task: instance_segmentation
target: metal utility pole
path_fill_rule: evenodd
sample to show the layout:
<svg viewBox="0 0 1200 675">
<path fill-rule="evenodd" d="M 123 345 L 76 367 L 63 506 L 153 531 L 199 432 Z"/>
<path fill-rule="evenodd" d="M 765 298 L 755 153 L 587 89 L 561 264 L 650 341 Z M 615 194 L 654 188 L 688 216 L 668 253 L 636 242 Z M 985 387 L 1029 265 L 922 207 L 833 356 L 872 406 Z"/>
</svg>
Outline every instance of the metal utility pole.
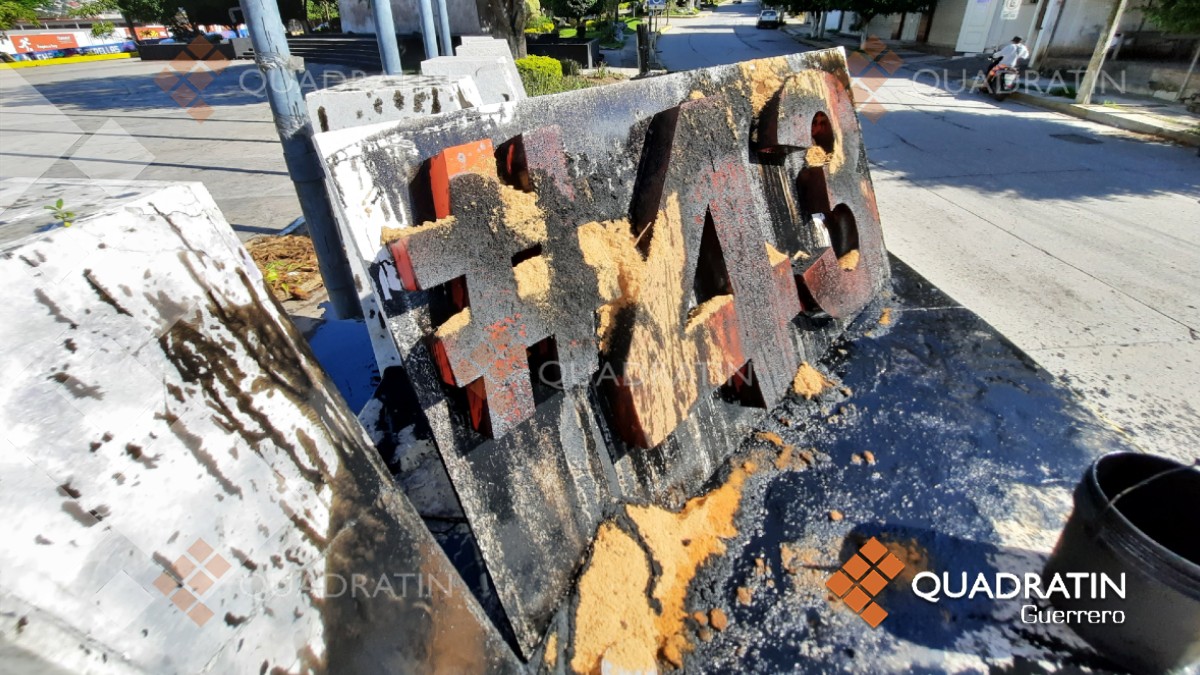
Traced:
<svg viewBox="0 0 1200 675">
<path fill-rule="evenodd" d="M 441 55 L 446 56 L 454 56 L 451 32 L 448 13 L 448 0 L 436 0 L 436 5 L 439 23 L 439 33 L 441 45 Z"/>
<path fill-rule="evenodd" d="M 344 319 L 361 317 L 361 309 L 340 235 L 334 222 L 330 203 L 312 141 L 312 129 L 300 85 L 291 65 L 291 56 L 276 0 L 243 0 L 245 18 L 254 49 L 256 64 L 263 76 L 267 95 L 281 143 L 287 168 L 294 185 L 318 260 L 320 270 L 334 311 L 338 317 Z"/>
<path fill-rule="evenodd" d="M 1105 30 L 1101 31 L 1082 83 L 1077 93 L 1076 103 L 1084 105 L 1091 104 L 1093 92 L 1103 67 L 1108 47 L 1120 22 L 1120 19 L 1126 8 L 1128 0 L 1116 0 L 1107 22 Z"/>
<path fill-rule="evenodd" d="M 402 73 L 402 69 L 400 55 L 391 6 L 391 0 L 372 0 L 372 7 L 377 39 L 384 73 L 388 75 L 397 75 Z"/>
<path fill-rule="evenodd" d="M 423 42 L 427 59 L 432 59 L 438 56 L 438 49 L 432 5 L 431 0 L 419 0 L 422 29 L 422 34 Z"/>
<path fill-rule="evenodd" d="M 1198 43 L 1188 70 L 1186 73 L 1179 91 L 1176 97 L 1176 101 L 1180 100 L 1185 96 L 1186 90 L 1190 81 L 1197 64 L 1197 61 L 1200 60 L 1200 41 Z"/>
</svg>

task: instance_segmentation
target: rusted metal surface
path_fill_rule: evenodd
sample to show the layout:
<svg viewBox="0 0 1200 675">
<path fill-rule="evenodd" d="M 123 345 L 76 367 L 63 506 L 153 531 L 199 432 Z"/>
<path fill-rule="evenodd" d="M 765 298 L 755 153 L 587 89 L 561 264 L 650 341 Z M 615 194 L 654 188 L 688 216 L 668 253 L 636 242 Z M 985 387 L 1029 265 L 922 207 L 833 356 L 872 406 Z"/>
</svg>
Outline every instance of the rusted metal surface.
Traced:
<svg viewBox="0 0 1200 675">
<path fill-rule="evenodd" d="M 607 507 L 627 501 L 678 505 L 713 474 L 753 418 L 784 396 L 801 361 L 814 361 L 889 278 L 877 210 L 841 51 L 828 51 L 726 66 L 398 123 L 322 134 L 318 139 L 352 257 L 381 368 L 403 368 L 422 412 L 422 425 L 438 447 L 518 639 L 528 655 L 543 635 Z"/>
</svg>

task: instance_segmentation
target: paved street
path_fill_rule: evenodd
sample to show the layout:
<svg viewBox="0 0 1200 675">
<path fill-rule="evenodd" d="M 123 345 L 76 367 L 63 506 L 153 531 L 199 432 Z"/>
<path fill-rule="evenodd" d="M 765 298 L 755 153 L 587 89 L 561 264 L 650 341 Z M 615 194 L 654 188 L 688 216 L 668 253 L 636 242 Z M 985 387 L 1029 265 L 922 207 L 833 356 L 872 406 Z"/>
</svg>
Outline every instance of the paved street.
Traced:
<svg viewBox="0 0 1200 675">
<path fill-rule="evenodd" d="M 1200 443 L 1200 181 L 1200 161 L 1192 151 L 1054 113 L 938 88 L 947 79 L 926 70 L 915 84 L 911 79 L 920 69 L 953 66 L 956 62 L 904 53 L 907 64 L 875 94 L 887 112 L 875 122 L 862 119 L 888 248 L 936 285 L 979 314 L 1043 366 L 1082 394 L 1088 405 L 1143 449 L 1190 459 Z M 729 5 L 661 38 L 662 59 L 675 70 L 773 55 L 787 49 L 808 49 L 773 31 L 754 31 L 753 21 L 758 5 Z"/>
<path fill-rule="evenodd" d="M 214 114 L 201 122 L 191 118 L 153 79 L 167 67 L 167 62 L 144 62 L 132 59 L 0 71 L 0 177 L 12 176 L 202 181 L 243 238 L 265 231 L 282 229 L 300 215 L 299 205 L 287 174 L 271 115 L 260 90 L 262 81 L 252 63 L 241 61 L 221 72 L 202 93 Z"/>
<path fill-rule="evenodd" d="M 803 50 L 801 45 L 781 30 L 756 29 L 755 24 L 763 5 L 749 1 L 742 4 L 725 4 L 696 18 L 682 19 L 672 18 L 668 29 L 659 39 L 660 59 L 669 70 L 676 71 L 726 64 L 750 59 L 777 56 Z"/>
</svg>

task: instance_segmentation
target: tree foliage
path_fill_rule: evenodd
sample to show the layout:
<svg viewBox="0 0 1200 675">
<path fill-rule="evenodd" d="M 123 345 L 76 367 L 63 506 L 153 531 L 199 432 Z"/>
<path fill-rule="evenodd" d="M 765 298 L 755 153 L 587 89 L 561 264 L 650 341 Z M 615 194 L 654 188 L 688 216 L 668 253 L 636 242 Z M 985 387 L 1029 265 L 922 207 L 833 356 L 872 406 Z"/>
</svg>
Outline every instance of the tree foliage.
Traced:
<svg viewBox="0 0 1200 675">
<path fill-rule="evenodd" d="M 835 0 L 836 4 L 841 5 L 837 9 L 857 13 L 860 29 L 864 28 L 872 19 L 878 16 L 886 16 L 903 13 L 928 11 L 936 4 L 936 0 Z"/>
<path fill-rule="evenodd" d="M 36 11 L 39 5 L 43 4 L 43 0 L 0 0 L 0 32 L 9 30 L 15 25 L 22 22 L 35 22 L 37 18 Z"/>
<path fill-rule="evenodd" d="M 199 25 L 211 25 L 228 26 L 231 22 L 228 9 L 239 6 L 237 0 L 87 0 L 71 11 L 71 15 L 77 17 L 91 17 L 114 12 L 119 13 L 132 34 L 135 23 L 160 23 L 170 27 L 176 38 L 188 39 L 199 32 L 195 27 Z M 307 20 L 306 0 L 277 0 L 282 19 L 286 22 L 292 19 Z M 27 0 L 0 0 L 1 3 Z"/>
<path fill-rule="evenodd" d="M 547 4 L 552 12 L 557 17 L 579 20 L 591 13 L 598 3 L 597 0 L 548 0 Z"/>
<path fill-rule="evenodd" d="M 1145 9 L 1146 15 L 1159 26 L 1168 32 L 1188 34 L 1200 33 L 1200 0 L 1161 0 L 1154 5 Z"/>
</svg>

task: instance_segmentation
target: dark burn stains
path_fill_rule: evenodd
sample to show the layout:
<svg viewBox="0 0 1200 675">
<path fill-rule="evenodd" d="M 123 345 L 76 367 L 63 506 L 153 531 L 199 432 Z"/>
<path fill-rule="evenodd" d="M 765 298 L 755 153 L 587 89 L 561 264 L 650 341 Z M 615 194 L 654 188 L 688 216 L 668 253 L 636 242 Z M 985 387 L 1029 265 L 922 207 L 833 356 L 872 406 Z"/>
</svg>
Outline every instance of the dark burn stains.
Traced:
<svg viewBox="0 0 1200 675">
<path fill-rule="evenodd" d="M 228 495 L 241 497 L 242 493 L 240 488 L 234 484 L 223 474 L 213 458 L 203 447 L 203 440 L 200 436 L 189 431 L 183 424 L 179 424 L 179 417 L 167 411 L 163 413 L 156 413 L 155 418 L 166 422 L 170 430 L 188 449 L 194 458 L 221 487 Z"/>
<path fill-rule="evenodd" d="M 107 290 L 95 277 L 91 269 L 85 269 L 83 275 L 85 279 L 95 292 L 99 299 L 110 306 L 120 314 L 127 316 L 132 316 L 131 313 L 118 303 L 112 293 Z"/>
<path fill-rule="evenodd" d="M 35 297 L 39 303 L 46 307 L 50 315 L 54 318 L 56 322 L 67 325 L 70 329 L 74 330 L 78 329 L 78 324 L 66 317 L 57 305 L 41 288 L 34 290 Z"/>
<path fill-rule="evenodd" d="M 256 571 L 258 569 L 259 565 L 252 560 L 245 552 L 235 547 L 231 548 L 231 552 L 235 559 L 246 569 L 252 572 Z"/>
<path fill-rule="evenodd" d="M 405 97 L 400 91 L 396 91 L 393 95 L 393 103 L 395 108 L 400 111 L 404 110 L 405 101 Z"/>
<path fill-rule="evenodd" d="M 383 110 L 383 101 L 380 97 L 376 97 L 373 103 L 373 108 L 376 114 L 382 114 Z"/>
<path fill-rule="evenodd" d="M 431 90 L 432 97 L 431 110 L 431 114 L 439 114 L 442 110 L 442 106 L 440 100 L 440 92 L 436 87 Z"/>
<path fill-rule="evenodd" d="M 58 491 L 61 495 L 69 497 L 73 499 L 78 499 L 82 493 L 77 489 L 72 487 L 69 481 L 59 486 L 58 487 Z"/>
<path fill-rule="evenodd" d="M 104 395 L 102 389 L 98 386 L 86 384 L 65 372 L 57 372 L 50 375 L 46 378 L 64 386 L 75 398 L 91 398 L 97 400 L 104 400 Z"/>
<path fill-rule="evenodd" d="M 413 98 L 413 111 L 419 113 L 424 112 L 424 106 L 429 97 L 428 93 L 422 92 L 417 92 Z"/>
<path fill-rule="evenodd" d="M 62 502 L 61 510 L 85 527 L 89 528 L 97 524 L 99 520 L 96 516 L 82 508 L 74 499 Z"/>
<path fill-rule="evenodd" d="M 125 447 L 125 454 L 135 461 L 142 464 L 149 469 L 157 468 L 157 462 L 158 456 L 152 457 L 145 456 L 142 446 L 132 443 L 128 443 Z"/>
<path fill-rule="evenodd" d="M 329 126 L 327 113 L 324 106 L 320 106 L 317 110 L 319 126 L 322 132 L 326 132 L 329 131 Z"/>
<path fill-rule="evenodd" d="M 278 428 L 265 412 L 258 408 L 246 382 L 256 378 L 254 389 L 283 395 L 317 425 L 325 424 L 329 406 L 313 407 L 321 398 L 295 350 L 306 349 L 298 335 L 281 325 L 259 299 L 261 290 L 256 288 L 243 271 L 238 270 L 239 279 L 254 300 L 247 304 L 233 303 L 210 289 L 203 314 L 211 315 L 225 330 L 230 339 L 212 336 L 190 320 L 177 321 L 159 340 L 160 347 L 186 384 L 196 386 L 213 412 L 212 420 L 256 450 L 264 443 L 271 443 L 287 454 L 303 478 L 319 490 L 327 482 L 326 469 L 311 438 L 304 434 Z M 216 462 L 202 449 L 202 440 L 187 431 L 174 415 L 170 415 L 173 432 L 184 440 L 197 458 L 230 494 L 241 494 L 219 471 Z M 288 513 L 295 525 L 319 546 L 325 540 L 295 513 Z M 180 255 L 183 266 L 196 278 L 191 257 Z M 253 377 L 243 367 L 243 363 L 256 365 Z"/>
</svg>

